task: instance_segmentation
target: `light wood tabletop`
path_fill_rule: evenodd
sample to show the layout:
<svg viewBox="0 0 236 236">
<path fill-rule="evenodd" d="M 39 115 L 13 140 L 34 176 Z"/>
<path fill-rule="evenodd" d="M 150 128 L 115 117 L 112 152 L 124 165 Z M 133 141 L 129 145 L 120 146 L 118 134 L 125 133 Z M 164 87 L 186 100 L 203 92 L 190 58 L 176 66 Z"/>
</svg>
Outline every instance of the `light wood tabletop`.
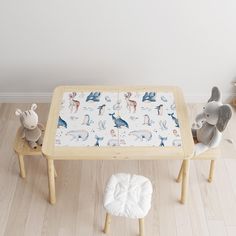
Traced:
<svg viewBox="0 0 236 236">
<path fill-rule="evenodd" d="M 54 165 L 54 160 L 131 160 L 180 159 L 184 160 L 182 176 L 183 175 L 181 198 L 181 202 L 184 203 L 186 199 L 188 181 L 189 161 L 193 154 L 194 143 L 192 137 L 190 123 L 188 117 L 187 109 L 181 89 L 173 86 L 138 86 L 123 87 L 101 86 L 59 86 L 54 91 L 47 123 L 42 151 L 48 162 L 48 175 L 49 181 L 50 203 L 55 204 L 56 200 L 55 190 Z"/>
</svg>

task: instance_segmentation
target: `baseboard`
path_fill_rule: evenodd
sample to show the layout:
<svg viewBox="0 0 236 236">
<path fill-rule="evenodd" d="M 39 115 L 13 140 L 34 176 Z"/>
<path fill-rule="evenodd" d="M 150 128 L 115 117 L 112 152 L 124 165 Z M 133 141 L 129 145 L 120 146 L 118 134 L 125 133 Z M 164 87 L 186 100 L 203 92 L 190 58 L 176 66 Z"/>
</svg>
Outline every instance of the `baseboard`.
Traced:
<svg viewBox="0 0 236 236">
<path fill-rule="evenodd" d="M 48 103 L 51 101 L 52 93 L 27 93 L 29 92 L 21 93 L 11 93 L 3 92 L 5 93 L 0 93 L 0 103 L 33 103 L 31 102 L 40 103 Z M 205 103 L 209 98 L 209 94 L 184 94 L 185 100 L 188 103 Z M 231 99 L 235 97 L 236 99 L 236 93 L 230 93 L 228 94 L 224 94 L 223 99 L 224 101 L 228 101 L 229 103 L 230 99 Z"/>
<path fill-rule="evenodd" d="M 52 93 L 34 93 L 30 92 L 20 93 L 14 93 L 8 92 L 10 93 L 5 92 L 4 93 L 0 93 L 0 103 L 34 103 L 32 102 L 39 103 L 48 103 L 51 101 Z"/>
<path fill-rule="evenodd" d="M 209 99 L 209 95 L 205 94 L 184 94 L 185 100 L 188 103 L 204 103 Z"/>
<path fill-rule="evenodd" d="M 185 100 L 188 103 L 206 103 L 210 97 L 210 94 L 184 94 Z M 222 100 L 226 103 L 230 103 L 234 97 L 235 99 L 236 97 L 236 93 L 224 93 L 223 96 Z"/>
</svg>

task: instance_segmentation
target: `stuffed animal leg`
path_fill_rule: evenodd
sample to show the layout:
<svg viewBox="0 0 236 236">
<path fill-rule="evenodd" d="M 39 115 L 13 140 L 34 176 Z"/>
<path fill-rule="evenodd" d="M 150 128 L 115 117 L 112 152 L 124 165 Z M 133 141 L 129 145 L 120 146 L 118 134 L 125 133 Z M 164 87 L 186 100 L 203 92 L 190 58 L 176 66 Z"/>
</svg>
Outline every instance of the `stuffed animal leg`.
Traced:
<svg viewBox="0 0 236 236">
<path fill-rule="evenodd" d="M 36 143 L 40 146 L 42 146 L 43 142 L 43 138 L 44 137 L 40 136 Z"/>
<path fill-rule="evenodd" d="M 28 141 L 29 146 L 33 149 L 36 149 L 37 147 L 37 143 L 34 141 Z"/>
</svg>

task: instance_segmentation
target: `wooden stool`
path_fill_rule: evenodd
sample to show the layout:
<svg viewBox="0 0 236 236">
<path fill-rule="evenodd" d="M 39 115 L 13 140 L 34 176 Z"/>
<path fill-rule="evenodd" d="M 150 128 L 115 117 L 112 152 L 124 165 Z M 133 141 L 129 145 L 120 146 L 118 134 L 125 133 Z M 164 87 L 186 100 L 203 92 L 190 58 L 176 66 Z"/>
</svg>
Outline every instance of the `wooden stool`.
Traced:
<svg viewBox="0 0 236 236">
<path fill-rule="evenodd" d="M 149 179 L 143 176 L 120 173 L 121 174 L 112 175 L 108 182 L 105 192 L 104 202 L 104 206 L 107 212 L 106 217 L 104 229 L 104 233 L 108 233 L 110 229 L 111 219 L 111 215 L 119 216 L 136 219 L 139 219 L 139 232 L 140 236 L 144 236 L 144 218 L 147 214 L 151 207 L 151 202 L 152 194 L 153 190 L 152 185 Z"/>
<path fill-rule="evenodd" d="M 30 147 L 25 139 L 21 137 L 21 133 L 22 129 L 21 126 L 17 131 L 14 143 L 14 151 L 17 153 L 19 162 L 20 172 L 20 176 L 25 179 L 26 175 L 24 163 L 24 156 L 35 156 L 42 155 L 41 148 L 41 146 L 37 146 L 37 148 L 35 149 L 33 149 Z M 54 168 L 55 174 L 55 176 L 57 176 L 56 171 Z M 41 131 L 44 132 L 44 130 Z"/>
<path fill-rule="evenodd" d="M 209 182 L 212 182 L 214 173 L 215 165 L 215 160 L 220 157 L 221 153 L 221 151 L 219 147 L 214 148 L 210 149 L 203 153 L 199 155 L 193 157 L 191 160 L 211 160 L 210 165 L 210 167 L 208 179 Z M 179 182 L 183 181 L 182 180 L 183 168 L 183 162 L 182 164 L 176 181 Z"/>
</svg>

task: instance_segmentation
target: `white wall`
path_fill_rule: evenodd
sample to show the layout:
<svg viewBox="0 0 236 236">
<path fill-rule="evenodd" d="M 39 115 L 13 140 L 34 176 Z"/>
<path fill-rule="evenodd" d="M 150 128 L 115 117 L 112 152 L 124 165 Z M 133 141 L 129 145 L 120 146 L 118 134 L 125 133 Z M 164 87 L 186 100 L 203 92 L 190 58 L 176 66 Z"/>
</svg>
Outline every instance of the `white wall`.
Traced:
<svg viewBox="0 0 236 236">
<path fill-rule="evenodd" d="M 89 84 L 156 85 L 163 84 L 181 86 L 188 100 L 206 99 L 213 85 L 218 85 L 227 97 L 233 93 L 231 82 L 236 78 L 236 0 L 164 0 L 53 0 L 1 0 L 0 5 L 0 95 L 1 99 L 27 95 L 49 95 L 54 87 L 60 84 Z"/>
</svg>

